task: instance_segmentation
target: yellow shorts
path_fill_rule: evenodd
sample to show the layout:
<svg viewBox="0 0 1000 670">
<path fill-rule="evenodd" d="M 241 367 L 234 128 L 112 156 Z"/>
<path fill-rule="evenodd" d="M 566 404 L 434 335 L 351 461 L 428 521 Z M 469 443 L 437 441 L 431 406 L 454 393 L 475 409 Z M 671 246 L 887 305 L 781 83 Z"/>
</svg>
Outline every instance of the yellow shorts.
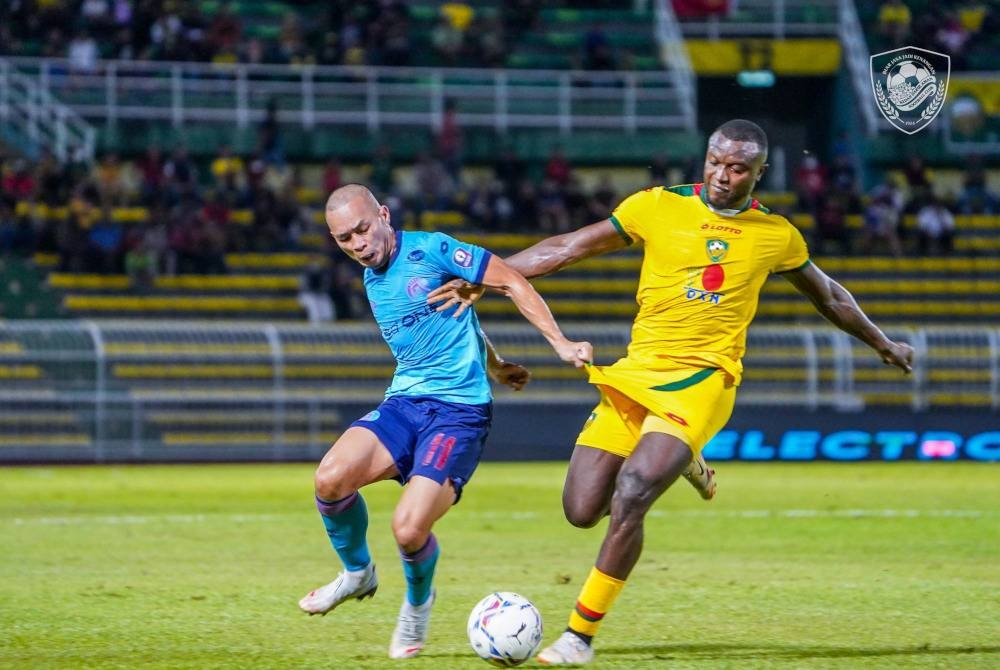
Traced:
<svg viewBox="0 0 1000 670">
<path fill-rule="evenodd" d="M 577 444 L 596 448 L 628 458 L 642 435 L 652 431 L 675 436 L 689 446 L 696 456 L 708 442 L 724 426 L 731 416 L 735 400 L 736 387 L 727 373 L 720 369 L 681 367 L 667 371 L 653 371 L 638 367 L 626 358 L 610 366 L 591 366 L 588 379 L 601 390 L 601 400 L 585 424 L 577 440 Z"/>
</svg>

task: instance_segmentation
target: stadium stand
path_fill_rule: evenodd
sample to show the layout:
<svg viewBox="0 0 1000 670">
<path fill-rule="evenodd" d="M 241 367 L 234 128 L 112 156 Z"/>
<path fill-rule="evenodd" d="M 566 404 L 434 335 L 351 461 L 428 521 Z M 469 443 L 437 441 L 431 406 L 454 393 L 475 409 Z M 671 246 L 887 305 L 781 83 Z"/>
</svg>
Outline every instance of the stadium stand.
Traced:
<svg viewBox="0 0 1000 670">
<path fill-rule="evenodd" d="M 866 402 L 987 406 L 997 404 L 996 332 L 1000 308 L 1000 168 L 998 111 L 981 102 L 982 124 L 965 127 L 949 107 L 932 130 L 911 138 L 876 125 L 870 136 L 844 79 L 852 78 L 845 9 L 856 9 L 870 52 L 886 46 L 881 2 L 672 2 L 678 21 L 665 20 L 660 3 L 526 2 L 299 3 L 187 0 L 170 4 L 139 3 L 130 16 L 82 16 L 74 3 L 53 2 L 36 17 L 11 4 L 0 6 L 0 76 L 20 98 L 0 110 L 28 109 L 35 98 L 51 111 L 34 141 L 29 131 L 1 137 L 0 241 L 3 318 L 92 319 L 38 327 L 0 324 L 0 378 L 20 418 L 0 414 L 0 444 L 50 444 L 138 453 L 151 444 L 190 451 L 209 444 L 239 454 L 286 444 L 316 450 L 343 427 L 337 400 L 377 397 L 391 369 L 387 354 L 369 330 L 356 270 L 330 243 L 321 216 L 325 193 L 348 180 L 368 182 L 392 208 L 398 226 L 448 231 L 506 255 L 558 231 L 603 218 L 623 196 L 644 186 L 694 181 L 715 106 L 731 109 L 710 92 L 713 81 L 740 102 L 793 96 L 734 88 L 735 72 L 699 71 L 700 100 L 692 85 L 704 49 L 738 68 L 771 56 L 779 80 L 836 80 L 818 99 L 851 125 L 815 130 L 820 121 L 773 122 L 772 138 L 788 138 L 788 154 L 777 152 L 759 199 L 803 229 L 821 266 L 841 279 L 873 317 L 912 338 L 927 354 L 926 370 L 901 384 L 845 339 L 827 333 L 809 304 L 780 278 L 765 284 L 743 402 L 852 406 Z M 626 322 L 633 314 L 638 252 L 629 250 L 535 282 L 558 316 L 577 328 Z M 992 89 L 988 74 L 997 69 L 996 11 L 988 4 L 968 3 L 954 17 L 969 35 L 954 61 L 958 94 Z M 574 373 L 553 364 L 545 348 L 508 323 L 518 317 L 509 302 L 487 296 L 478 308 L 502 342 L 537 368 L 538 394 L 559 401 Z M 898 251 L 866 236 L 886 177 L 898 183 Z M 954 245 L 925 249 L 919 239 L 919 215 L 932 195 L 955 213 Z M 296 326 L 308 318 L 299 293 L 315 271 L 320 291 L 332 294 L 339 323 L 319 330 Z M 824 198 L 812 199 L 799 181 L 798 148 L 811 149 Z M 934 40 L 954 37 L 930 32 L 931 2 L 906 0 L 913 32 Z M 621 328 L 594 330 L 610 352 L 624 343 Z M 821 236 L 831 221 L 829 193 L 846 242 Z M 682 35 L 688 50 L 671 51 L 673 35 Z M 747 115 L 772 115 L 770 101 Z"/>
<path fill-rule="evenodd" d="M 56 449 L 67 459 L 216 458 L 319 456 L 352 416 L 343 407 L 378 402 L 393 363 L 375 328 L 368 324 L 343 324 L 332 330 L 305 326 L 243 323 L 123 322 L 90 323 L 29 321 L 0 323 L 0 373 L 4 381 L 0 396 L 11 411 L 0 414 L 0 454 L 30 454 Z M 921 351 L 920 365 L 911 378 L 895 374 L 845 335 L 827 328 L 754 326 L 750 331 L 747 367 L 741 402 L 751 404 L 859 409 L 868 403 L 899 404 L 920 408 L 948 406 L 997 407 L 997 331 L 983 327 L 893 330 L 893 336 L 908 339 Z M 492 338 L 508 356 L 531 367 L 535 376 L 531 387 L 513 397 L 511 391 L 497 390 L 501 402 L 587 403 L 592 393 L 579 383 L 579 372 L 553 362 L 549 348 L 535 331 L 524 325 L 495 323 L 488 314 L 483 318 Z M 572 323 L 573 331 L 595 343 L 609 360 L 622 353 L 628 336 L 627 323 L 591 323 Z"/>
</svg>

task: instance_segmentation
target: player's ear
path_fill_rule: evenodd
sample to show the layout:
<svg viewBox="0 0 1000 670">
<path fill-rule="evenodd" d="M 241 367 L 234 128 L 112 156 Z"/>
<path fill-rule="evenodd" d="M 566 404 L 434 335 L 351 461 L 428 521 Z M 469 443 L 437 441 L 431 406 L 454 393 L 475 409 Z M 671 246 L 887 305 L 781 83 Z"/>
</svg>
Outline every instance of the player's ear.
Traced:
<svg viewBox="0 0 1000 670">
<path fill-rule="evenodd" d="M 766 172 L 770 164 L 764 163 L 766 164 L 761 165 L 759 169 L 755 179 L 755 183 L 759 183 L 759 182 Z"/>
</svg>

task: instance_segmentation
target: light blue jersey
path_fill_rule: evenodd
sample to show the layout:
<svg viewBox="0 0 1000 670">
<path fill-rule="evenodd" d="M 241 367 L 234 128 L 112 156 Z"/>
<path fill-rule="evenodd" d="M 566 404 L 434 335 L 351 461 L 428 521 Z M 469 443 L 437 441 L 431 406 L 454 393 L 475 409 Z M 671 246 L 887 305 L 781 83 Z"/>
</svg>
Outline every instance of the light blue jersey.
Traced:
<svg viewBox="0 0 1000 670">
<path fill-rule="evenodd" d="M 491 254 L 483 248 L 461 242 L 443 233 L 411 232 L 396 232 L 396 249 L 384 268 L 364 270 L 364 284 L 374 317 L 397 363 L 396 371 L 385 396 L 423 396 L 454 403 L 479 404 L 490 402 L 492 397 L 487 374 L 486 351 L 476 314 L 470 308 L 457 319 L 452 317 L 453 310 L 437 313 L 435 307 L 426 303 L 426 294 L 455 277 L 474 283 L 481 283 Z"/>
</svg>

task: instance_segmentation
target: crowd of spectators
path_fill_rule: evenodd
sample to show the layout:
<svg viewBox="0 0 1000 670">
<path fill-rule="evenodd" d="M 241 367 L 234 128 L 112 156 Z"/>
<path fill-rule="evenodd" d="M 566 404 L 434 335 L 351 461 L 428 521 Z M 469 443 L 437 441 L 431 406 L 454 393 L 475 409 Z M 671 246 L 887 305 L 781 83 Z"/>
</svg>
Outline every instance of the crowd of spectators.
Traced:
<svg viewBox="0 0 1000 670">
<path fill-rule="evenodd" d="M 503 67 L 509 54 L 525 33 L 537 28 L 543 2 L 539 0 L 516 0 L 496 4 L 495 11 L 477 11 L 477 6 L 458 1 L 442 3 L 437 17 L 428 30 L 415 31 L 410 4 L 401 0 L 357 3 L 346 0 L 331 0 L 325 3 L 287 2 L 292 11 L 271 18 L 273 30 L 251 30 L 234 1 L 222 0 L 212 13 L 206 13 L 198 0 L 13 0 L 0 4 L 0 55 L 22 55 L 29 53 L 50 57 L 68 58 L 74 71 L 89 72 L 97 68 L 99 59 L 192 61 L 222 63 L 352 65 Z M 604 70 L 616 64 L 613 51 L 599 25 L 592 28 L 577 60 L 581 66 Z M 610 9 L 615 3 L 581 2 L 573 4 Z"/>
<path fill-rule="evenodd" d="M 58 255 L 59 269 L 71 272 L 130 273 L 140 286 L 158 274 L 225 273 L 227 253 L 315 249 L 316 233 L 322 233 L 320 197 L 304 203 L 302 192 L 326 194 L 345 182 L 343 165 L 333 157 L 305 185 L 302 166 L 285 161 L 279 151 L 264 151 L 269 139 L 281 146 L 262 123 L 258 151 L 240 157 L 223 145 L 209 161 L 195 161 L 182 144 L 167 151 L 154 144 L 143 155 L 124 160 L 114 153 L 103 153 L 91 164 L 58 161 L 47 151 L 36 161 L 0 157 L 0 252 L 27 255 L 40 251 Z M 396 221 L 419 227 L 428 213 L 460 211 L 471 229 L 489 232 L 563 233 L 607 216 L 626 193 L 618 193 L 610 173 L 591 174 L 587 186 L 561 146 L 555 144 L 544 164 L 526 164 L 510 145 L 502 147 L 492 165 L 464 166 L 461 161 L 463 137 L 460 125 L 444 126 L 429 150 L 419 153 L 414 161 L 401 164 L 388 144 L 379 145 L 362 176 L 395 213 Z M 813 215 L 812 244 L 817 253 L 948 254 L 953 249 L 954 215 L 1000 215 L 1000 198 L 989 189 L 981 160 L 969 160 L 959 189 L 935 192 L 930 172 L 917 155 L 864 194 L 851 155 L 837 154 L 828 163 L 808 153 L 795 171 L 796 211 Z M 678 178 L 698 180 L 696 160 L 682 165 L 654 155 L 648 167 L 649 184 L 665 184 Z M 863 218 L 860 230 L 847 224 L 851 214 Z M 143 214 L 129 219 L 127 208 Z"/>
<path fill-rule="evenodd" d="M 878 3 L 873 37 L 876 43 L 869 45 L 874 51 L 914 45 L 950 55 L 952 70 L 961 70 L 970 68 L 968 54 L 978 50 L 996 50 L 995 38 L 1000 28 L 1000 16 L 991 2 L 971 0 L 963 2 L 931 2 L 921 7 L 919 12 L 912 11 L 904 0 L 883 0 Z M 860 0 L 862 5 L 873 5 L 873 0 Z"/>
<path fill-rule="evenodd" d="M 11 0 L 0 4 L 0 55 L 20 55 L 29 52 L 45 56 L 69 58 L 75 69 L 89 71 L 97 67 L 99 58 L 244 63 L 350 65 L 430 65 L 477 67 L 503 67 L 512 51 L 518 49 L 525 34 L 538 29 L 542 8 L 552 5 L 538 0 L 514 0 L 496 3 L 491 12 L 483 12 L 478 4 L 459 1 L 442 3 L 433 25 L 416 30 L 411 6 L 403 0 L 382 0 L 362 3 L 340 0 L 318 3 L 287 0 L 292 12 L 268 17 L 269 31 L 251 30 L 233 0 L 222 0 L 208 13 L 199 0 Z M 874 16 L 869 38 L 873 52 L 913 44 L 951 55 L 952 70 L 967 69 L 970 52 L 995 50 L 1000 18 L 992 3 L 976 0 L 958 3 L 929 2 L 914 12 L 904 0 L 857 0 L 863 14 Z M 584 33 L 581 48 L 573 58 L 574 66 L 598 70 L 629 67 L 631 53 L 614 49 L 602 25 L 596 22 Z M 738 8 L 738 3 L 673 0 L 679 16 L 725 15 Z M 555 5 L 622 10 L 623 3 L 579 0 Z M 623 5 L 640 12 L 649 12 L 649 3 L 639 1 Z"/>
<path fill-rule="evenodd" d="M 954 250 L 955 215 L 1000 215 L 1000 198 L 989 189 L 981 159 L 972 156 L 966 164 L 958 189 L 936 189 L 930 171 L 920 156 L 912 155 L 900 169 L 886 172 L 882 181 L 866 194 L 861 191 L 853 161 L 848 154 L 836 154 L 828 167 L 815 156 L 807 153 L 796 170 L 795 179 L 798 209 L 815 217 L 811 245 L 818 254 L 832 247 L 840 255 L 865 254 L 887 254 L 898 257 L 908 252 L 920 255 L 948 255 Z M 863 219 L 860 231 L 849 226 L 847 220 L 849 215 L 859 215 Z"/>
<path fill-rule="evenodd" d="M 165 151 L 154 144 L 141 156 L 124 160 L 113 153 L 102 154 L 92 165 L 78 161 L 59 162 L 48 152 L 35 161 L 0 156 L 0 254 L 28 256 L 40 251 L 57 255 L 59 271 L 130 275 L 134 291 L 148 290 L 158 275 L 227 273 L 226 255 L 233 252 L 309 251 L 316 260 L 303 270 L 299 298 L 311 321 L 356 317 L 367 309 L 359 290 L 359 266 L 342 254 L 325 234 L 321 214 L 323 196 L 345 182 L 345 167 L 335 158 L 311 170 L 309 184 L 304 183 L 303 167 L 263 150 L 268 138 L 281 145 L 262 125 L 258 150 L 244 157 L 221 145 L 210 161 L 195 161 L 182 144 Z M 461 161 L 462 132 L 457 124 L 450 132 L 442 129 L 431 149 L 404 163 L 397 160 L 388 144 L 378 147 L 362 176 L 392 211 L 396 225 L 421 228 L 430 213 L 461 211 L 468 230 L 559 234 L 607 217 L 625 194 L 618 192 L 610 173 L 590 173 L 587 187 L 561 146 L 555 144 L 544 164 L 528 164 L 506 145 L 491 165 L 465 166 Z M 815 254 L 945 255 L 953 252 L 956 214 L 1000 215 L 1000 199 L 989 190 L 981 161 L 969 160 L 959 191 L 944 192 L 917 155 L 867 193 L 862 193 L 852 157 L 838 153 L 828 163 L 806 154 L 795 174 L 798 206 L 785 214 L 806 213 L 814 215 L 810 244 Z M 649 185 L 701 180 L 697 158 L 680 163 L 655 155 L 647 166 Z M 850 215 L 862 216 L 862 228 L 847 225 Z M 358 167 L 352 166 L 351 179 L 359 178 Z M 303 192 L 316 196 L 304 201 Z"/>
</svg>

